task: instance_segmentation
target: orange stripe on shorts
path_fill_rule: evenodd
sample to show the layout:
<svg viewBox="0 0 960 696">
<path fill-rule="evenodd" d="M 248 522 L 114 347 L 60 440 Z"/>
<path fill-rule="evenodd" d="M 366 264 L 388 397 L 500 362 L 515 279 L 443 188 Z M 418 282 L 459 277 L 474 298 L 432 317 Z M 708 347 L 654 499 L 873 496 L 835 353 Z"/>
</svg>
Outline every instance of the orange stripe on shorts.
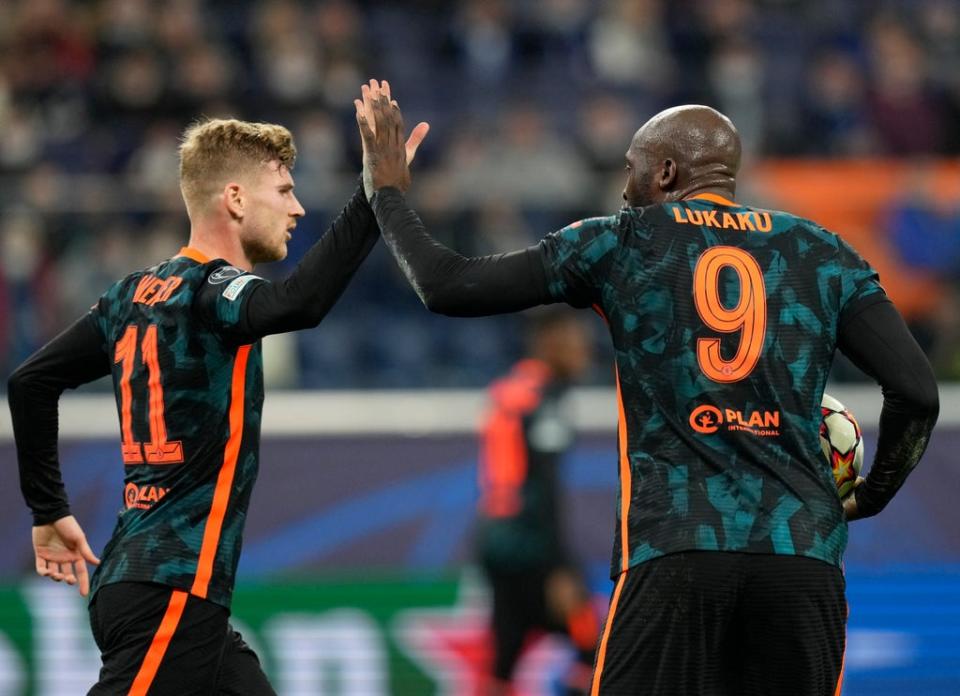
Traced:
<svg viewBox="0 0 960 696">
<path fill-rule="evenodd" d="M 616 373 L 616 382 L 618 406 L 618 430 L 620 491 L 621 501 L 620 519 L 621 529 L 621 571 L 625 572 L 630 564 L 629 531 L 629 517 L 632 494 L 632 474 L 629 457 L 629 445 L 627 427 L 627 421 L 618 368 Z"/>
<path fill-rule="evenodd" d="M 598 696 L 600 689 L 600 683 L 605 663 L 607 646 L 620 596 L 627 575 L 626 570 L 620 574 L 614 591 L 605 625 L 597 656 L 596 666 L 590 696 Z"/>
<path fill-rule="evenodd" d="M 849 604 L 847 604 L 847 614 L 844 627 L 844 650 L 841 663 L 841 668 L 834 694 L 834 696 L 840 696 L 842 692 L 842 688 L 845 674 L 845 663 L 847 644 L 847 637 L 846 633 L 847 627 L 847 623 L 849 619 Z"/>
<path fill-rule="evenodd" d="M 186 592 L 174 589 L 164 615 L 127 696 L 145 696 L 149 689 L 156 675 L 162 660 L 182 616 L 188 596 Z"/>
</svg>

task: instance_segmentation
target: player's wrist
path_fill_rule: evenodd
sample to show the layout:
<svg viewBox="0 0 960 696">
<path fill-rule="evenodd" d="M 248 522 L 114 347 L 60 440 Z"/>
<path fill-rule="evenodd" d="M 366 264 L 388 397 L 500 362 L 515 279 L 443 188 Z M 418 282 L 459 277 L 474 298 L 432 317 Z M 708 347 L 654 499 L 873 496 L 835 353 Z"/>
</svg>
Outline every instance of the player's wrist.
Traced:
<svg viewBox="0 0 960 696">
<path fill-rule="evenodd" d="M 857 518 L 865 518 L 874 516 L 882 510 L 883 505 L 877 505 L 875 501 L 871 499 L 872 497 L 868 488 L 868 484 L 865 480 L 862 484 L 857 486 L 852 493 L 856 506 Z"/>
<path fill-rule="evenodd" d="M 33 512 L 33 526 L 38 527 L 51 525 L 61 519 L 71 516 L 71 509 L 66 506 L 52 511 L 38 512 Z"/>
<path fill-rule="evenodd" d="M 370 199 L 371 206 L 376 207 L 378 201 L 396 200 L 398 199 L 402 200 L 404 196 L 404 192 L 399 188 L 393 185 L 386 185 L 378 187 L 376 186 Z"/>
</svg>

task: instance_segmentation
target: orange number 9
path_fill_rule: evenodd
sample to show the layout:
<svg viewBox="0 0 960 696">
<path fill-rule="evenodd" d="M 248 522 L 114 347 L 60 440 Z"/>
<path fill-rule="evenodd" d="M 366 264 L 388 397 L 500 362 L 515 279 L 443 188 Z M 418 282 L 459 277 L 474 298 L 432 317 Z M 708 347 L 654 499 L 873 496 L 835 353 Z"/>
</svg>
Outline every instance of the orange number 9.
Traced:
<svg viewBox="0 0 960 696">
<path fill-rule="evenodd" d="M 766 296 L 762 270 L 754 257 L 738 247 L 718 246 L 707 249 L 698 259 L 694 272 L 694 302 L 700 317 L 706 326 L 721 333 L 742 332 L 739 347 L 731 360 L 722 358 L 719 338 L 700 338 L 697 342 L 697 359 L 702 372 L 713 381 L 723 383 L 737 382 L 747 377 L 754 370 L 762 352 L 766 329 Z M 736 273 L 740 286 L 739 301 L 735 307 L 727 308 L 721 302 L 719 294 L 720 272 L 729 266 Z"/>
</svg>

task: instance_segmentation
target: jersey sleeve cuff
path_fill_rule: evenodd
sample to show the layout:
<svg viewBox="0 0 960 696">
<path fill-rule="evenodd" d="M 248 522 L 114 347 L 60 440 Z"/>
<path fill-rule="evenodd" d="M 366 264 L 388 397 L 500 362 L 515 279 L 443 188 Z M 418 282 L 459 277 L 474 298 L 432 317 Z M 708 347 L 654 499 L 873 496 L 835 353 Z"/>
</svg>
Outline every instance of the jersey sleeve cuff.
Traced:
<svg viewBox="0 0 960 696">
<path fill-rule="evenodd" d="M 66 506 L 49 512 L 33 512 L 33 526 L 42 526 L 54 523 L 58 520 L 71 515 L 70 507 Z"/>
</svg>

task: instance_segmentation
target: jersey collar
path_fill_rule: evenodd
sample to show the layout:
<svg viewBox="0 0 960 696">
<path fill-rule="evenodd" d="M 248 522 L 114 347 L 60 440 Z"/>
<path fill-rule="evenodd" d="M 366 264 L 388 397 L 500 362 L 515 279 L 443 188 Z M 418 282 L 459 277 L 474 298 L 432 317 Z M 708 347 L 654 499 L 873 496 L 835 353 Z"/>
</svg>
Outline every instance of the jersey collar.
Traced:
<svg viewBox="0 0 960 696">
<path fill-rule="evenodd" d="M 716 194 L 710 193 L 702 193 L 690 197 L 686 200 L 695 200 L 699 199 L 708 201 L 717 204 L 734 207 L 739 207 L 738 204 L 728 199 Z"/>
<path fill-rule="evenodd" d="M 208 263 L 211 259 L 192 247 L 184 246 L 179 251 L 176 256 L 179 257 L 186 257 L 202 264 Z"/>
</svg>

